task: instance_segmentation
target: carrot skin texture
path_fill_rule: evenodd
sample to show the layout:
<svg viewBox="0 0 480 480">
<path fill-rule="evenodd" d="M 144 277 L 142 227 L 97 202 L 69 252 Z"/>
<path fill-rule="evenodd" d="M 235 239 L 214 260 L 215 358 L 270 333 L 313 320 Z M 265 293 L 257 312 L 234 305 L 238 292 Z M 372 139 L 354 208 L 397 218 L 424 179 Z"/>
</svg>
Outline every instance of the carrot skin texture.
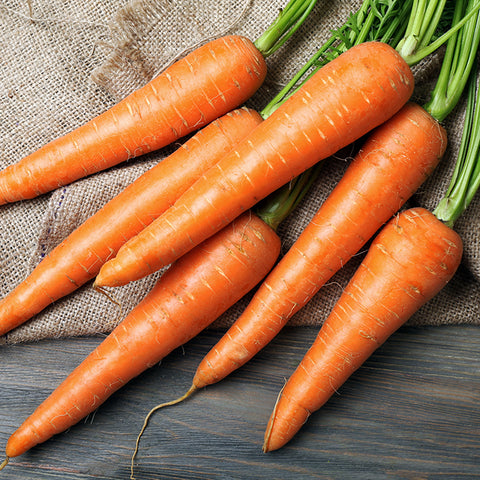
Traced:
<svg viewBox="0 0 480 480">
<path fill-rule="evenodd" d="M 292 316 L 304 306 L 336 272 L 340 270 L 399 209 L 433 171 L 446 149 L 447 141 L 445 129 L 420 106 L 414 103 L 407 103 L 398 113 L 371 133 L 337 185 L 294 244 L 262 283 L 245 310 L 220 340 L 207 354 L 199 365 L 192 384 L 199 388 L 219 381 L 247 362 L 275 337 Z"/>
<path fill-rule="evenodd" d="M 175 202 L 178 197 L 199 178 L 203 172 L 220 159 L 263 120 L 259 114 L 252 109 L 242 108 L 228 113 L 208 125 L 198 132 L 169 156 L 141 176 L 73 232 L 60 244 L 44 258 L 28 277 L 0 302 L 0 335 L 4 334 L 32 317 L 54 301 L 72 292 L 96 276 L 102 265 L 117 252 L 123 243 L 138 233 Z"/>
<path fill-rule="evenodd" d="M 158 362 L 174 349 L 191 339 L 256 285 L 271 269 L 280 252 L 280 239 L 272 229 L 258 217 L 247 212 L 237 220 L 172 265 L 145 298 L 119 325 L 72 373 L 37 409 L 9 439 L 6 449 L 7 457 L 18 456 L 34 446 L 69 428 L 94 410 L 114 392 L 131 379 Z"/>
<path fill-rule="evenodd" d="M 313 344 L 286 384 L 271 416 L 266 431 L 264 451 L 271 451 L 280 448 L 288 442 L 307 420 L 310 414 L 320 408 L 340 387 L 354 371 L 425 303 L 435 296 L 452 278 L 460 263 L 462 254 L 462 242 L 458 234 L 437 219 L 432 213 L 422 208 L 414 208 L 403 212 L 389 222 L 372 243 L 367 255 L 325 322 Z"/>
<path fill-rule="evenodd" d="M 244 103 L 262 84 L 266 74 L 266 66 L 264 58 L 251 41 L 244 37 L 233 35 L 214 40 L 200 47 L 168 68 L 163 73 L 107 111 L 75 130 L 51 142 L 23 159 L 0 172 L 0 204 L 32 198 L 129 159 L 163 147 L 188 134 Z"/>
<path fill-rule="evenodd" d="M 119 286 L 148 275 L 168 264 L 220 229 L 237 216 L 320 160 L 329 156 L 360 137 L 392 116 L 407 102 L 413 90 L 414 81 L 410 68 L 393 48 L 383 43 L 369 42 L 352 48 L 322 68 L 295 94 L 270 116 L 243 141 L 195 183 L 175 204 L 144 231 L 124 245 L 115 258 L 104 265 L 96 279 L 98 286 Z"/>
</svg>

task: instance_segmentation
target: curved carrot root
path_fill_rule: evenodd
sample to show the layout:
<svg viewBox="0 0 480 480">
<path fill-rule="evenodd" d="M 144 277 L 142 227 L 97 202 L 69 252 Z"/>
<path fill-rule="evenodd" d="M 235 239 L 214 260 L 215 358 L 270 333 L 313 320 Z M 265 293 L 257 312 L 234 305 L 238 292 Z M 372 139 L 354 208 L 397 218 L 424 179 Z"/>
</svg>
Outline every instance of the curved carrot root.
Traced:
<svg viewBox="0 0 480 480">
<path fill-rule="evenodd" d="M 183 395 L 175 400 L 163 403 L 156 406 L 151 409 L 147 414 L 145 418 L 141 429 L 137 437 L 134 451 L 132 455 L 131 462 L 131 480 L 134 480 L 134 461 L 139 449 L 140 440 L 147 426 L 150 419 L 154 413 L 160 409 L 170 406 L 175 405 L 185 400 L 191 396 L 197 389 L 193 384 L 188 391 Z"/>
<path fill-rule="evenodd" d="M 252 109 L 242 108 L 233 111 L 214 121 L 198 132 L 169 156 L 145 173 L 80 226 L 42 260 L 32 273 L 6 297 L 0 301 L 0 336 L 32 317 L 54 301 L 72 292 L 93 278 L 108 259 L 114 256 L 123 243 L 138 233 L 174 203 L 176 199 L 198 179 L 202 173 L 218 161 L 259 124 L 263 121 L 260 115 Z"/>
<path fill-rule="evenodd" d="M 0 172 L 0 204 L 32 198 L 91 174 L 118 164 L 126 160 L 163 147 L 199 128 L 244 103 L 261 86 L 266 74 L 266 66 L 264 58 L 251 41 L 244 37 L 232 35 L 214 40 L 200 47 L 168 68 L 163 73 L 110 109 L 79 128 L 51 142 L 23 159 Z"/>
<path fill-rule="evenodd" d="M 280 239 L 272 229 L 255 215 L 247 213 L 230 225 L 173 264 L 159 280 L 149 294 L 129 314 L 118 326 L 63 382 L 35 411 L 8 440 L 6 453 L 9 458 L 17 456 L 54 435 L 67 429 L 93 411 L 113 393 L 134 377 L 158 362 L 174 349 L 191 339 L 255 286 L 271 269 L 280 252 Z"/>
<path fill-rule="evenodd" d="M 0 472 L 9 462 L 9 458 L 8 455 L 0 465 Z"/>
<path fill-rule="evenodd" d="M 192 382 L 199 388 L 219 381 L 247 362 L 274 338 L 292 316 L 302 308 L 336 272 L 340 270 L 391 217 L 420 186 L 435 168 L 444 152 L 447 144 L 445 129 L 419 105 L 408 103 L 395 115 L 372 133 L 346 171 L 343 177 L 289 251 L 284 256 L 258 289 L 246 309 L 222 338 L 207 354 L 200 363 Z"/>
<path fill-rule="evenodd" d="M 327 64 L 308 80 L 301 89 L 284 103 L 244 140 L 201 178 L 164 214 L 121 248 L 116 257 L 105 264 L 96 279 L 96 284 L 102 286 L 119 286 L 150 274 L 168 264 L 223 227 L 248 208 L 316 163 L 357 139 L 395 114 L 406 102 L 412 93 L 414 80 L 410 68 L 392 47 L 380 42 L 367 42 L 354 47 Z"/>
<path fill-rule="evenodd" d="M 422 208 L 413 208 L 402 213 L 389 222 L 372 243 L 367 255 L 322 327 L 314 343 L 288 381 L 268 424 L 263 449 L 267 451 L 278 449 L 290 440 L 306 421 L 311 413 L 319 409 L 340 387 L 357 368 L 425 303 L 438 293 L 453 276 L 460 263 L 462 254 L 462 242 L 458 234 L 438 220 L 433 214 Z"/>
</svg>

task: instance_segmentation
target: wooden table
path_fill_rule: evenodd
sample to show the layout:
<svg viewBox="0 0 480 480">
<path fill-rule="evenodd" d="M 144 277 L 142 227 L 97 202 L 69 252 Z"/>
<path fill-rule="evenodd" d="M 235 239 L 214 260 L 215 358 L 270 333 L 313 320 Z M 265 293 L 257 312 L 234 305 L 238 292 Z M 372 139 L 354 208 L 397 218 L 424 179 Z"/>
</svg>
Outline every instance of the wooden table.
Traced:
<svg viewBox="0 0 480 480">
<path fill-rule="evenodd" d="M 281 450 L 266 455 L 261 452 L 264 429 L 279 390 L 305 352 L 317 330 L 309 328 L 287 328 L 253 360 L 225 381 L 202 391 L 182 404 L 159 411 L 152 419 L 142 439 L 135 472 L 137 479 L 257 479 L 342 479 L 480 479 L 480 328 L 471 326 L 456 327 L 402 328 L 342 387 L 334 398 L 311 418 L 294 440 Z M 147 411 L 155 404 L 173 399 L 184 392 L 200 359 L 219 337 L 219 332 L 207 331 L 119 391 L 84 422 L 12 461 L 0 474 L 1 479 L 44 480 L 129 479 L 130 459 L 137 434 Z M 9 435 L 34 408 L 99 342 L 100 338 L 80 338 L 1 347 L 0 406 L 0 443 L 4 445 Z"/>
</svg>

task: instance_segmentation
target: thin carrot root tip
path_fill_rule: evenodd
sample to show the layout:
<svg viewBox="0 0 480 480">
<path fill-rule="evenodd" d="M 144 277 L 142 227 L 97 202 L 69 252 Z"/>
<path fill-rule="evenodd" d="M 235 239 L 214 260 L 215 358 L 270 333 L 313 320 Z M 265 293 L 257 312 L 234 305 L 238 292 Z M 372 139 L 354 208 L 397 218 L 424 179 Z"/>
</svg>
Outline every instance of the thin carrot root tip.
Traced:
<svg viewBox="0 0 480 480">
<path fill-rule="evenodd" d="M 164 407 L 171 406 L 179 403 L 191 396 L 197 389 L 195 385 L 192 385 L 188 391 L 183 395 L 175 400 L 163 403 L 156 406 L 151 409 L 146 416 L 142 427 L 137 437 L 134 451 L 132 455 L 131 462 L 131 473 L 130 480 L 135 480 L 134 473 L 134 461 L 139 449 L 140 440 L 147 426 L 150 419 L 155 412 L 160 409 Z"/>
<path fill-rule="evenodd" d="M 109 292 L 103 287 L 99 286 L 94 283 L 93 286 L 94 290 L 99 293 L 103 294 L 106 298 L 119 307 L 121 313 L 123 312 L 123 308 L 121 303 L 114 295 Z"/>
<path fill-rule="evenodd" d="M 9 462 L 9 458 L 8 455 L 0 465 L 0 470 L 2 470 Z"/>
</svg>

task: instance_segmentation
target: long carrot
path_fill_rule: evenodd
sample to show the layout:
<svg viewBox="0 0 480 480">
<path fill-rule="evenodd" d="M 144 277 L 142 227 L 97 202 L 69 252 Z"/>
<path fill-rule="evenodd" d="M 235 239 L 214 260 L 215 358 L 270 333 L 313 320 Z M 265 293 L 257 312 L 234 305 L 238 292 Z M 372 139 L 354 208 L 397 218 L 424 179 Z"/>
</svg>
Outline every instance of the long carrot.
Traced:
<svg viewBox="0 0 480 480">
<path fill-rule="evenodd" d="M 198 389 L 221 380 L 248 361 L 275 337 L 293 315 L 301 309 L 319 290 L 322 286 L 356 254 L 384 223 L 390 219 L 427 178 L 437 165 L 446 148 L 447 142 L 445 130 L 419 105 L 410 102 L 402 110 L 372 133 L 339 182 L 294 244 L 259 288 L 245 310 L 215 346 L 208 352 L 199 365 L 192 383 Z"/>
<path fill-rule="evenodd" d="M 173 206 L 119 250 L 117 256 L 102 267 L 95 281 L 97 286 L 119 286 L 147 275 L 170 263 L 224 226 L 273 191 L 313 165 L 354 141 L 395 114 L 409 98 L 413 90 L 413 78 L 410 68 L 392 47 L 380 42 L 368 42 L 353 47 L 323 67 L 232 151 L 200 178 Z"/>
<path fill-rule="evenodd" d="M 366 256 L 323 325 L 314 343 L 286 384 L 270 418 L 265 434 L 264 451 L 277 450 L 290 440 L 306 421 L 310 414 L 320 408 L 363 362 L 422 306 L 437 294 L 453 276 L 461 262 L 463 245 L 460 237 L 453 229 L 454 223 L 470 204 L 480 185 L 480 90 L 477 86 L 477 69 L 471 73 L 463 134 L 456 166 L 451 183 L 445 195 L 432 213 L 423 208 L 412 208 L 403 212 L 391 220 L 374 240 Z M 460 65 L 464 64 L 460 54 L 466 38 L 459 37 L 459 47 L 450 51 L 453 56 L 445 61 Z M 444 103 L 447 110 L 451 107 L 448 97 Z M 475 58 L 475 48 L 470 52 Z"/>
<path fill-rule="evenodd" d="M 207 169 L 219 160 L 262 121 L 261 115 L 251 109 L 244 108 L 233 111 L 214 121 L 199 131 L 172 154 L 145 173 L 80 226 L 46 256 L 42 260 L 25 280 L 0 301 L 0 336 L 32 317 L 54 301 L 72 292 L 96 276 L 102 265 L 117 252 L 121 245 L 138 233 L 172 205 L 200 176 Z"/>
<path fill-rule="evenodd" d="M 110 109 L 79 128 L 55 140 L 0 172 L 0 204 L 35 197 L 78 179 L 120 163 L 128 159 L 163 147 L 218 118 L 245 102 L 261 85 L 266 75 L 265 58 L 282 45 L 298 28 L 308 15 L 317 0 L 291 0 L 268 29 L 254 42 L 242 36 L 234 35 L 219 38 L 203 45 L 169 67 L 157 77 Z"/>
<path fill-rule="evenodd" d="M 190 252 L 169 268 L 146 297 L 119 325 L 65 380 L 36 410 L 9 439 L 6 449 L 7 458 L 18 456 L 38 444 L 70 427 L 94 410 L 114 392 L 131 379 L 159 361 L 170 352 L 190 339 L 198 333 L 257 284 L 273 265 L 280 251 L 280 240 L 272 228 L 255 215 L 247 212 L 235 222 Z"/>
</svg>

